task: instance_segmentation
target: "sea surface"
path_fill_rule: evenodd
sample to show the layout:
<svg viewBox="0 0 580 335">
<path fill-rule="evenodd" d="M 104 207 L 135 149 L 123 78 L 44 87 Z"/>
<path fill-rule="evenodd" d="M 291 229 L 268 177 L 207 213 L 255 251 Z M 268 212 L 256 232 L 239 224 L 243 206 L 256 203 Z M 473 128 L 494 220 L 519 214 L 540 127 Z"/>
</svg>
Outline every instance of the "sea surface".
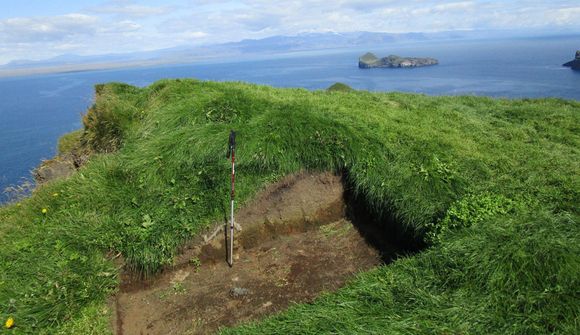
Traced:
<svg viewBox="0 0 580 335">
<path fill-rule="evenodd" d="M 161 78 L 192 78 L 222 81 L 244 81 L 281 87 L 301 87 L 312 90 L 324 89 L 336 82 L 342 82 L 360 90 L 413 92 L 431 95 L 471 95 L 514 98 L 528 98 L 551 97 L 580 100 L 580 73 L 560 66 L 573 58 L 576 50 L 580 49 L 580 35 L 571 37 L 514 39 L 508 40 L 439 42 L 380 45 L 373 49 L 330 50 L 298 53 L 258 60 L 238 62 L 230 60 L 183 65 L 159 66 L 155 67 L 42 75 L 22 77 L 0 78 L 0 203 L 8 200 L 8 196 L 1 192 L 8 186 L 17 185 L 30 178 L 30 172 L 43 160 L 54 156 L 58 139 L 62 134 L 81 128 L 81 116 L 93 102 L 95 84 L 113 81 L 119 81 L 143 87 Z M 441 62 L 438 66 L 410 69 L 378 69 L 362 70 L 357 67 L 358 56 L 370 50 L 380 57 L 395 54 L 402 56 L 435 57 Z"/>
</svg>

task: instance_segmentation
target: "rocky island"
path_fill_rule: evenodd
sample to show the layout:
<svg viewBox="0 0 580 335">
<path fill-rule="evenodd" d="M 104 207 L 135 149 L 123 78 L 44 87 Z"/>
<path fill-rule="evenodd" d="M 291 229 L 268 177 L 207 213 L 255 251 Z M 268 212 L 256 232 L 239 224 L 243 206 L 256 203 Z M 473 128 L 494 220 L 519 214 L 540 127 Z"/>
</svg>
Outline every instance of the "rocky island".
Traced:
<svg viewBox="0 0 580 335">
<path fill-rule="evenodd" d="M 374 68 L 410 68 L 437 65 L 439 60 L 432 58 L 417 58 L 401 57 L 394 55 L 389 55 L 388 57 L 380 58 L 369 52 L 359 58 L 359 68 L 363 69 Z"/>
<path fill-rule="evenodd" d="M 576 51 L 575 59 L 571 61 L 564 64 L 562 65 L 566 67 L 570 67 L 574 70 L 580 71 L 580 50 Z"/>
</svg>

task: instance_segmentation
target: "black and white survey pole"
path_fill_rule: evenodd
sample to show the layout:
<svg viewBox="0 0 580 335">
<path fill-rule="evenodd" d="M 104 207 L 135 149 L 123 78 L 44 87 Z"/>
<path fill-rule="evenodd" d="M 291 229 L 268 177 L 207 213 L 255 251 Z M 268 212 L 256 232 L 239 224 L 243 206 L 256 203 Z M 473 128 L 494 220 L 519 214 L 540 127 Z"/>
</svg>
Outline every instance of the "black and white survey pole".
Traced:
<svg viewBox="0 0 580 335">
<path fill-rule="evenodd" d="M 231 130 L 229 137 L 228 149 L 227 154 L 227 158 L 231 158 L 231 181 L 230 204 L 230 214 L 229 237 L 229 243 L 228 262 L 229 266 L 233 266 L 233 255 L 234 233 L 234 210 L 235 188 L 235 156 L 236 134 L 234 130 Z"/>
</svg>

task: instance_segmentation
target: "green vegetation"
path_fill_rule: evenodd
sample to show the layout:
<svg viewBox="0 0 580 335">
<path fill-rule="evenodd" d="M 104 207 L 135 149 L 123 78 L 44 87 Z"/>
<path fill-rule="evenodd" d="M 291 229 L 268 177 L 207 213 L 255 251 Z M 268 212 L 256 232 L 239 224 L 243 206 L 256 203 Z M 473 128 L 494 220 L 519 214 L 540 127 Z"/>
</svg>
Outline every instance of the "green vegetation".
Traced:
<svg viewBox="0 0 580 335">
<path fill-rule="evenodd" d="M 349 86 L 343 83 L 337 82 L 327 88 L 327 91 L 337 91 L 346 92 L 353 91 L 353 89 Z"/>
<path fill-rule="evenodd" d="M 96 102 L 83 117 L 84 131 L 81 141 L 87 147 L 97 152 L 112 152 L 117 150 L 120 146 L 125 137 L 130 130 L 133 121 L 140 119 L 144 116 L 144 112 L 141 107 L 144 102 L 138 93 L 139 89 L 129 85 L 116 83 L 109 85 L 96 85 L 95 89 L 96 93 Z"/>
<path fill-rule="evenodd" d="M 98 85 L 97 100 L 85 117 L 81 144 L 94 153 L 89 163 L 71 178 L 42 186 L 32 197 L 0 209 L 0 320 L 15 317 L 14 333 L 86 333 L 104 331 L 106 315 L 105 300 L 118 286 L 117 270 L 111 259 L 120 252 L 130 268 L 146 276 L 173 262 L 178 247 L 227 211 L 229 166 L 225 156 L 229 129 L 238 130 L 237 194 L 242 203 L 252 197 L 261 186 L 301 169 L 346 172 L 348 184 L 379 218 L 393 217 L 395 223 L 416 239 L 432 243 L 428 250 L 363 274 L 337 293 L 325 295 L 311 305 L 296 305 L 288 311 L 263 322 L 223 331 L 227 333 L 479 333 L 516 334 L 579 333 L 580 230 L 578 224 L 580 103 L 556 99 L 507 100 L 472 97 L 431 97 L 401 93 L 337 92 L 282 89 L 238 83 L 220 83 L 189 80 L 163 80 L 143 89 L 121 84 Z"/>
<path fill-rule="evenodd" d="M 312 305 L 294 305 L 289 311 L 260 323 L 222 332 L 226 334 L 469 334 L 577 334 L 579 313 L 578 292 L 578 225 L 568 216 L 537 212 L 533 214 L 514 215 L 492 219 L 474 229 L 460 231 L 448 240 L 445 246 L 433 248 L 413 257 L 403 259 L 360 275 L 344 289 L 320 298 Z"/>
<path fill-rule="evenodd" d="M 377 62 L 380 60 L 376 55 L 370 52 L 368 52 L 359 58 L 359 61 L 370 64 Z"/>
<path fill-rule="evenodd" d="M 59 139 L 57 148 L 58 154 L 64 154 L 69 153 L 76 149 L 80 146 L 81 140 L 83 134 L 83 130 L 78 130 L 64 135 Z"/>
<path fill-rule="evenodd" d="M 108 307 L 96 304 L 83 309 L 82 312 L 75 316 L 75 318 L 64 324 L 51 334 L 60 335 L 112 335 L 111 326 L 111 311 Z"/>
</svg>

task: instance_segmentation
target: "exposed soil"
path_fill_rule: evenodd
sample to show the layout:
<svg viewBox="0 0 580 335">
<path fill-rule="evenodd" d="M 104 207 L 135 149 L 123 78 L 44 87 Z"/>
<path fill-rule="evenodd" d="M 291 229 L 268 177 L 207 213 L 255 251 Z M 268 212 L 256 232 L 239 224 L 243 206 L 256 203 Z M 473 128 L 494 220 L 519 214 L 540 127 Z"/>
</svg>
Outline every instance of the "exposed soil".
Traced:
<svg viewBox="0 0 580 335">
<path fill-rule="evenodd" d="M 50 160 L 46 160 L 41 163 L 33 172 L 33 176 L 35 180 L 38 184 L 46 183 L 53 180 L 65 178 L 69 176 L 75 171 L 75 167 L 73 161 L 70 159 L 57 156 Z"/>
<path fill-rule="evenodd" d="M 127 274 L 123 275 L 121 288 L 115 299 L 116 319 L 113 326 L 117 334 L 203 334 L 214 333 L 221 327 L 236 325 L 245 321 L 254 320 L 287 308 L 291 303 L 310 301 L 324 291 L 335 291 L 357 272 L 367 270 L 382 262 L 380 253 L 368 245 L 350 221 L 345 218 L 345 206 L 341 178 L 330 174 L 303 174 L 289 177 L 265 190 L 251 203 L 237 213 L 236 221 L 243 229 L 236 233 L 236 244 L 233 255 L 234 265 L 230 268 L 226 262 L 225 238 L 223 233 L 208 241 L 189 246 L 180 257 L 175 267 L 148 281 L 133 280 Z"/>
<path fill-rule="evenodd" d="M 32 172 L 33 177 L 38 185 L 44 184 L 54 180 L 63 179 L 70 176 L 88 161 L 90 154 L 87 150 L 84 150 L 80 149 L 75 149 L 68 153 L 57 155 L 51 159 L 42 161 L 39 166 L 35 168 Z"/>
</svg>

